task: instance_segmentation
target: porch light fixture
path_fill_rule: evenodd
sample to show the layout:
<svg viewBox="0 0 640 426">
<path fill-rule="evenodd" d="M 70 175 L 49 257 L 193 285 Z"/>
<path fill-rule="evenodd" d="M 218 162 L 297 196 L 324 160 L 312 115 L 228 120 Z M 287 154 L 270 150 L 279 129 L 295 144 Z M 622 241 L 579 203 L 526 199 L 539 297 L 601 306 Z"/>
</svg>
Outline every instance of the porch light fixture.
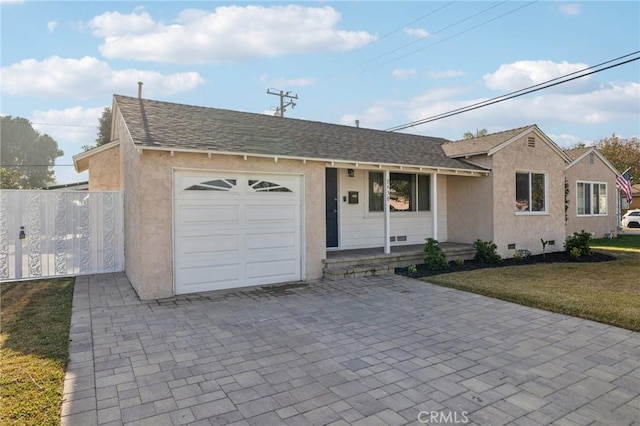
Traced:
<svg viewBox="0 0 640 426">
<path fill-rule="evenodd" d="M 348 172 L 348 176 L 350 177 L 354 177 L 354 169 L 348 169 L 347 172 Z"/>
</svg>

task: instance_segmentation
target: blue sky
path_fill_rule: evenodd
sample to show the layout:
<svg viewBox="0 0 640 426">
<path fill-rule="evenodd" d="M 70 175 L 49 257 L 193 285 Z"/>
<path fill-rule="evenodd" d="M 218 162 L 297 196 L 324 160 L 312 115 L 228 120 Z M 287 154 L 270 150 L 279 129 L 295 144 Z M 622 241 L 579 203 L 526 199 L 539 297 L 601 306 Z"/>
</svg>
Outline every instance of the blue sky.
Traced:
<svg viewBox="0 0 640 426">
<path fill-rule="evenodd" d="M 26 117 L 41 131 L 54 137 L 66 154 L 57 164 L 72 164 L 71 156 L 82 151 L 81 146 L 94 144 L 100 111 L 111 104 L 112 94 L 137 96 L 137 81 L 144 81 L 144 98 L 268 114 L 280 101 L 266 92 L 269 87 L 298 94 L 297 107 L 286 111 L 286 117 L 352 125 L 357 118 L 362 127 L 384 129 L 434 115 L 536 84 L 640 49 L 640 2 L 501 1 L 497 2 L 455 1 L 332 2 L 328 1 L 284 2 L 208 2 L 200 1 L 114 2 L 16 1 L 0 0 L 1 26 L 1 114 Z M 560 146 L 567 147 L 580 141 L 588 143 L 615 133 L 623 137 L 640 136 L 640 61 L 635 62 L 489 107 L 404 131 L 459 140 L 465 131 L 487 128 L 491 133 L 535 123 Z M 69 166 L 55 167 L 59 184 L 85 179 Z"/>
</svg>

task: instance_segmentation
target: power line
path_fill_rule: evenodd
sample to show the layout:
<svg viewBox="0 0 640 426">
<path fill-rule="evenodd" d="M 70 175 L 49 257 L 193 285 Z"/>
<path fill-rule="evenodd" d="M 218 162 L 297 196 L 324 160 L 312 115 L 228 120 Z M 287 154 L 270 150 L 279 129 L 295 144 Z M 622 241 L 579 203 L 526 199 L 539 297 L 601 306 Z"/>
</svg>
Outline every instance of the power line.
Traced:
<svg viewBox="0 0 640 426">
<path fill-rule="evenodd" d="M 503 14 L 490 19 L 467 29 L 459 32 L 436 42 L 418 49 L 416 49 L 403 55 L 382 63 L 360 72 L 361 74 L 367 72 L 374 70 L 383 66 L 407 57 L 442 43 L 446 41 L 466 33 L 506 16 L 516 12 L 533 4 L 540 0 L 534 0 L 526 4 Z M 381 56 L 388 56 L 386 54 Z M 504 2 L 499 4 L 500 5 L 506 2 Z M 395 51 L 402 49 L 400 48 Z M 446 28 L 452 27 L 450 26 Z"/>
<path fill-rule="evenodd" d="M 97 125 L 80 125 L 62 124 L 48 123 L 30 122 L 31 124 L 47 126 L 69 127 L 88 128 L 95 128 L 99 126 Z"/>
<path fill-rule="evenodd" d="M 403 25 L 385 34 L 379 38 L 375 40 L 369 42 L 355 49 L 345 52 L 345 55 L 354 53 L 365 48 L 370 45 L 378 42 L 400 31 L 408 26 L 434 14 L 439 11 L 451 5 L 458 0 L 454 0 L 442 6 Z"/>
<path fill-rule="evenodd" d="M 425 39 L 433 36 L 440 33 L 480 15 L 487 12 L 508 2 L 508 0 L 505 0 L 500 3 L 489 7 L 454 23 L 440 29 L 434 32 L 405 44 L 397 48 L 391 50 L 354 66 L 348 69 L 349 70 L 354 69 L 372 62 L 401 50 L 421 41 Z"/>
<path fill-rule="evenodd" d="M 480 102 L 456 109 L 405 124 L 386 129 L 388 131 L 397 131 L 460 114 L 508 100 L 551 87 L 565 83 L 629 63 L 640 60 L 640 57 L 634 58 L 585 73 L 582 72 L 640 53 L 640 50 L 608 61 L 571 73 L 541 83 Z M 580 75 L 569 78 L 568 77 L 579 73 Z"/>
</svg>

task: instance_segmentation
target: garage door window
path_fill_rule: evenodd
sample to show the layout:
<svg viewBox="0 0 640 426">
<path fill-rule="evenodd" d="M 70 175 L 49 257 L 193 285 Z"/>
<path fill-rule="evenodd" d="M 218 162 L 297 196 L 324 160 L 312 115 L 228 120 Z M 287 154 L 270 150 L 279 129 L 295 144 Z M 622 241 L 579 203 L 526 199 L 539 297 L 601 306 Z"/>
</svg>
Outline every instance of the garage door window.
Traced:
<svg viewBox="0 0 640 426">
<path fill-rule="evenodd" d="M 212 180 L 189 186 L 184 190 L 197 190 L 220 191 L 229 191 L 236 186 L 236 179 L 215 179 L 217 180 Z"/>
<path fill-rule="evenodd" d="M 289 188 L 275 183 L 261 180 L 252 180 L 248 180 L 248 185 L 256 192 L 293 192 Z"/>
</svg>

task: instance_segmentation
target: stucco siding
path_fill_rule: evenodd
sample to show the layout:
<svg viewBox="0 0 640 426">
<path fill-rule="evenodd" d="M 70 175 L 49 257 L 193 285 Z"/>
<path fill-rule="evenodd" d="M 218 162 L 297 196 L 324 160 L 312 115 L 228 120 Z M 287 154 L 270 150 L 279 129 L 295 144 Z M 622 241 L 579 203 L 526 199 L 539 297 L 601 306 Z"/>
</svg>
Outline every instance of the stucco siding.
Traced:
<svg viewBox="0 0 640 426">
<path fill-rule="evenodd" d="M 593 165 L 588 154 L 583 159 L 569 167 L 566 171 L 566 175 L 569 186 L 569 206 L 567 213 L 566 233 L 569 235 L 583 230 L 594 234 L 598 238 L 603 237 L 605 233 L 617 230 L 617 193 L 615 183 L 616 176 L 612 170 L 596 155 L 593 156 Z M 606 183 L 607 195 L 607 210 L 606 215 L 579 216 L 577 212 L 577 181 L 583 182 L 602 183 Z"/>
<path fill-rule="evenodd" d="M 115 135 L 120 141 L 120 151 L 121 189 L 123 193 L 124 215 L 125 272 L 132 285 L 141 297 L 144 293 L 145 278 L 142 272 L 142 266 L 143 252 L 141 227 L 142 221 L 141 215 L 140 182 L 140 162 L 139 155 L 117 109 L 114 112 L 115 125 L 114 129 Z"/>
<path fill-rule="evenodd" d="M 140 199 L 144 207 L 141 211 L 140 251 L 145 254 L 140 260 L 141 275 L 145 277 L 144 284 L 137 290 L 142 299 L 154 299 L 173 295 L 173 211 L 172 190 L 174 169 L 214 170 L 218 171 L 284 173 L 298 174 L 304 177 L 304 204 L 302 208 L 304 213 L 305 249 L 303 255 L 305 266 L 305 279 L 316 279 L 322 277 L 322 261 L 325 257 L 324 163 L 281 160 L 276 163 L 273 159 L 244 158 L 232 156 L 214 156 L 210 158 L 205 154 L 177 153 L 173 156 L 166 152 L 145 151 L 140 155 L 141 169 Z"/>
<path fill-rule="evenodd" d="M 120 191 L 120 146 L 116 146 L 105 151 L 103 151 L 89 158 L 89 191 Z"/>
<path fill-rule="evenodd" d="M 472 243 L 478 239 L 487 240 L 493 240 L 493 235 L 493 175 L 479 177 L 447 176 L 447 232 L 448 242 Z"/>
<path fill-rule="evenodd" d="M 447 175 L 438 175 L 437 180 L 438 184 L 437 193 L 437 240 L 443 242 L 448 241 L 447 216 Z"/>
<path fill-rule="evenodd" d="M 565 236 L 564 209 L 564 159 L 535 133 L 531 132 L 495 153 L 492 160 L 493 188 L 494 234 L 493 242 L 498 246 L 498 253 L 504 257 L 512 257 L 515 251 L 507 248 L 509 244 L 515 244 L 516 249 L 526 249 L 537 255 L 542 252 L 541 239 L 555 241 L 555 245 L 546 247 L 547 252 L 563 250 L 563 243 Z M 516 180 L 516 172 L 529 172 L 544 173 L 546 177 L 546 212 L 524 213 L 516 212 L 515 204 Z M 529 147 L 527 141 L 528 136 L 535 136 L 535 147 Z"/>
<path fill-rule="evenodd" d="M 349 249 L 379 247 L 384 246 L 384 214 L 380 212 L 369 212 L 368 189 L 368 176 L 369 170 L 354 170 L 354 177 L 349 177 L 346 169 L 338 169 L 339 193 L 339 244 L 341 249 Z M 391 245 L 423 244 L 426 238 L 433 236 L 433 217 L 431 212 L 391 212 L 391 237 L 401 237 L 402 241 L 392 242 Z M 349 204 L 344 197 L 348 197 L 349 191 L 356 191 L 359 195 L 359 204 Z M 446 206 L 444 212 L 440 207 L 439 212 L 446 217 Z M 439 189 L 446 185 L 446 180 L 439 184 Z M 446 197 L 446 190 L 442 190 L 443 191 Z M 440 201 L 443 196 L 439 196 Z"/>
</svg>

